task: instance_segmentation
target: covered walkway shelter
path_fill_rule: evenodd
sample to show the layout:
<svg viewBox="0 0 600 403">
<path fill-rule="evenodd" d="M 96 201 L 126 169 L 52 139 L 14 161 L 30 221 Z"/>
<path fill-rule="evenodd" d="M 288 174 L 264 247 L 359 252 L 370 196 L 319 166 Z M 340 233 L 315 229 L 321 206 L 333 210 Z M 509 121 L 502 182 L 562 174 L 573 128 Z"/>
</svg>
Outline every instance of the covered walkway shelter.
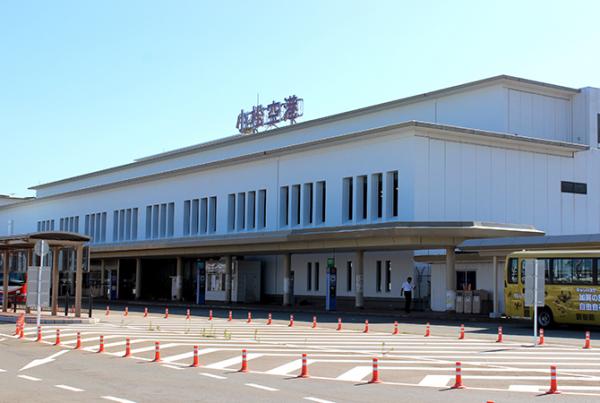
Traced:
<svg viewBox="0 0 600 403">
<path fill-rule="evenodd" d="M 364 251 L 386 251 L 445 250 L 446 289 L 455 291 L 455 248 L 467 240 L 491 238 L 540 236 L 545 234 L 531 226 L 471 221 L 458 222 L 400 222 L 279 231 L 264 234 L 252 232 L 222 236 L 132 242 L 115 244 L 92 245 L 91 250 L 91 258 L 100 260 L 103 268 L 105 259 L 135 259 L 135 295 L 139 296 L 143 273 L 141 259 L 150 257 L 176 258 L 177 274 L 181 273 L 182 258 L 225 257 L 225 296 L 223 302 L 228 303 L 232 301 L 232 256 L 267 255 L 277 255 L 282 257 L 283 267 L 282 285 L 284 305 L 290 305 L 293 291 L 291 288 L 292 280 L 291 254 L 295 254 L 351 252 L 355 254 L 356 266 L 354 270 L 355 287 L 354 292 L 355 307 L 360 308 L 364 307 Z"/>
<path fill-rule="evenodd" d="M 84 245 L 91 239 L 87 236 L 69 232 L 37 232 L 26 234 L 0 237 L 0 252 L 3 274 L 2 291 L 3 295 L 2 304 L 2 311 L 7 313 L 8 305 L 8 293 L 10 266 L 10 260 L 12 255 L 25 254 L 26 258 L 26 266 L 39 265 L 39 257 L 34 258 L 34 248 L 36 243 L 42 240 L 46 241 L 49 245 L 50 251 L 48 256 L 51 257 L 52 279 L 52 294 L 51 299 L 52 315 L 56 315 L 58 307 L 58 299 L 59 275 L 58 266 L 59 252 L 62 250 L 71 249 L 75 251 L 76 282 L 75 285 L 75 317 L 81 317 L 82 286 L 83 280 L 83 251 Z"/>
</svg>

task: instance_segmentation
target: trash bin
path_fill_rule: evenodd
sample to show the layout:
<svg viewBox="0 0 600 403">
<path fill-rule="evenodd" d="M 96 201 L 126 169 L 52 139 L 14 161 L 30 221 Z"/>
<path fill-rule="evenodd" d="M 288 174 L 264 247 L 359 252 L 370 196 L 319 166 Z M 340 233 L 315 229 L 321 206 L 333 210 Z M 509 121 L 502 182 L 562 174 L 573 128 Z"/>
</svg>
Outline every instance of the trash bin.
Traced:
<svg viewBox="0 0 600 403">
<path fill-rule="evenodd" d="M 463 311 L 465 314 L 469 314 L 473 313 L 473 292 L 471 291 L 464 291 L 464 304 Z"/>
<path fill-rule="evenodd" d="M 446 295 L 446 311 L 455 311 L 456 301 L 456 291 L 452 290 L 447 290 Z"/>
<path fill-rule="evenodd" d="M 456 313 L 463 313 L 464 311 L 464 292 L 462 291 L 456 291 L 456 308 L 455 306 Z"/>
</svg>

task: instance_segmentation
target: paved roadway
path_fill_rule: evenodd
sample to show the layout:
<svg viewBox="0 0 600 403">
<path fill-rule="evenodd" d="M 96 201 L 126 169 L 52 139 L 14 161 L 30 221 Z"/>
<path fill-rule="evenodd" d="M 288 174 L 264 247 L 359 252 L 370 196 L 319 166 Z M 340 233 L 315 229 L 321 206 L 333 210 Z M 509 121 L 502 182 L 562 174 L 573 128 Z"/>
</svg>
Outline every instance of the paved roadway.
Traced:
<svg viewBox="0 0 600 403">
<path fill-rule="evenodd" d="M 389 323 L 370 324 L 369 333 L 363 333 L 363 324 L 343 324 L 343 331 L 336 331 L 334 322 L 320 323 L 313 330 L 310 321 L 296 322 L 292 327 L 280 316 L 267 326 L 264 315 L 247 323 L 245 312 L 235 311 L 233 321 L 228 321 L 224 311 L 215 312 L 215 318 L 210 322 L 203 311 L 186 320 L 185 315 L 171 315 L 165 320 L 163 313 L 153 312 L 146 318 L 139 312 L 132 312 L 127 316 L 114 311 L 108 316 L 97 310 L 94 314 L 102 319 L 98 325 L 60 325 L 62 346 L 53 346 L 57 326 L 43 326 L 43 343 L 35 343 L 36 327 L 26 326 L 24 341 L 13 337 L 14 325 L 0 325 L 0 401 L 115 401 L 119 402 L 184 401 L 266 401 L 365 402 L 369 401 L 486 402 L 515 402 L 538 397 L 548 401 L 575 402 L 600 401 L 600 351 L 582 349 L 582 340 L 555 336 L 547 331 L 545 346 L 531 347 L 531 338 L 505 332 L 503 343 L 496 343 L 496 336 L 489 333 L 489 329 L 476 324 L 468 326 L 465 340 L 458 340 L 458 326 L 445 324 L 431 327 L 432 337 L 423 337 L 425 326 L 416 324 L 400 324 L 400 334 L 392 335 L 393 325 Z M 558 365 L 560 395 L 542 396 L 549 385 L 549 368 L 552 363 Z M 453 390 L 455 361 L 462 361 L 465 390 Z M 302 352 L 308 355 L 310 379 L 298 379 Z M 381 384 L 370 384 L 373 357 L 378 357 Z M 242 349 L 247 349 L 250 373 L 239 373 Z M 194 344 L 199 346 L 200 368 L 190 368 Z M 126 336 L 131 338 L 132 358 L 122 358 Z M 160 342 L 161 363 L 152 363 L 156 341 Z M 74 350 L 76 332 L 80 332 L 83 346 L 81 351 Z M 100 334 L 105 338 L 105 354 L 97 353 Z"/>
</svg>

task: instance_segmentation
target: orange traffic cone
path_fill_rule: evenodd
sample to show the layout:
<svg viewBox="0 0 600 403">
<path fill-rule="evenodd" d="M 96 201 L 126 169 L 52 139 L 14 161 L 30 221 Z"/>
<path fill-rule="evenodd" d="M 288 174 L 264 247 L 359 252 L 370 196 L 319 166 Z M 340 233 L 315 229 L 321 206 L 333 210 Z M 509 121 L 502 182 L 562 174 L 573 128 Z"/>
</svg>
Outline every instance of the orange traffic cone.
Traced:
<svg viewBox="0 0 600 403">
<path fill-rule="evenodd" d="M 557 380 L 557 367 L 554 365 L 551 366 L 551 370 L 550 389 L 545 393 L 548 394 L 556 394 L 561 393 L 558 391 Z"/>
<path fill-rule="evenodd" d="M 160 354 L 160 343 L 161 342 L 157 341 L 155 343 L 155 356 L 153 362 L 159 362 L 161 361 Z"/>
<path fill-rule="evenodd" d="M 378 359 L 377 358 L 373 358 L 372 365 L 372 377 L 369 383 L 381 383 L 381 382 L 379 378 Z"/>
<path fill-rule="evenodd" d="M 125 358 L 127 358 L 131 356 L 131 349 L 130 342 L 130 338 L 126 338 L 125 352 L 123 356 Z"/>
<path fill-rule="evenodd" d="M 503 342 L 503 330 L 502 326 L 499 326 L 498 329 L 498 334 L 496 342 L 499 343 Z"/>
<path fill-rule="evenodd" d="M 41 342 L 42 340 L 42 330 L 41 326 L 38 326 L 37 331 L 37 335 L 36 342 Z"/>
<path fill-rule="evenodd" d="M 458 338 L 459 340 L 463 340 L 465 337 L 465 335 L 464 324 L 461 324 L 460 329 L 459 337 Z"/>
<path fill-rule="evenodd" d="M 228 316 L 228 321 L 232 321 L 232 311 L 229 311 Z"/>
<path fill-rule="evenodd" d="M 19 328 L 19 333 L 18 337 L 19 339 L 23 339 L 24 337 L 24 325 L 21 325 Z"/>
<path fill-rule="evenodd" d="M 591 332 L 587 331 L 585 333 L 585 343 L 583 348 L 586 349 L 591 349 L 591 342 L 590 333 Z"/>
<path fill-rule="evenodd" d="M 424 337 L 430 337 L 431 335 L 430 325 L 429 322 L 427 322 Z"/>
<path fill-rule="evenodd" d="M 100 353 L 104 352 L 104 339 L 103 335 L 100 335 L 99 348 L 100 349 L 96 352 Z"/>
<path fill-rule="evenodd" d="M 290 315 L 290 320 L 288 326 L 289 327 L 293 327 L 294 325 L 294 315 Z"/>
<path fill-rule="evenodd" d="M 148 315 L 148 309 L 146 306 L 144 309 L 144 313 L 143 317 L 146 318 Z"/>
<path fill-rule="evenodd" d="M 368 333 L 369 331 L 369 325 L 368 320 L 365 320 L 365 324 L 364 328 L 363 333 Z"/>
<path fill-rule="evenodd" d="M 252 321 L 252 316 L 251 312 L 248 312 L 248 314 L 247 323 L 251 323 Z"/>
<path fill-rule="evenodd" d="M 396 320 L 394 323 L 394 329 L 392 333 L 392 335 L 397 335 L 399 334 L 398 323 Z"/>
<path fill-rule="evenodd" d="M 310 327 L 315 328 L 317 327 L 317 317 L 315 316 L 313 316 L 312 326 Z"/>
<path fill-rule="evenodd" d="M 462 382 L 462 367 L 461 362 L 456 362 L 456 374 L 455 383 L 452 387 L 452 389 L 461 389 L 465 388 L 465 387 Z"/>
<path fill-rule="evenodd" d="M 60 340 L 60 329 L 56 329 L 56 339 L 54 345 L 56 346 L 60 345 L 61 341 Z"/>
<path fill-rule="evenodd" d="M 81 349 L 81 337 L 80 332 L 77 332 L 76 337 L 76 342 L 75 349 Z"/>
<path fill-rule="evenodd" d="M 169 307 L 165 308 L 165 314 L 164 318 L 167 319 L 169 314 L 168 308 Z"/>
<path fill-rule="evenodd" d="M 341 331 L 342 329 L 342 319 L 340 318 L 338 318 L 337 328 L 336 329 L 337 331 Z"/>
<path fill-rule="evenodd" d="M 107 304 L 106 309 L 105 316 L 109 316 L 110 312 L 110 308 Z"/>
<path fill-rule="evenodd" d="M 191 365 L 191 367 L 198 367 L 199 365 L 198 351 L 198 347 L 199 346 L 195 345 L 193 347 L 193 361 Z"/>
<path fill-rule="evenodd" d="M 272 314 L 270 313 L 268 314 L 267 325 L 271 325 L 272 323 Z"/>
<path fill-rule="evenodd" d="M 128 315 L 128 307 L 125 307 L 124 314 L 125 317 L 129 316 Z"/>
<path fill-rule="evenodd" d="M 242 351 L 242 362 L 240 370 L 237 372 L 244 372 L 242 373 L 248 372 L 247 355 L 247 351 L 248 350 L 244 349 Z"/>
<path fill-rule="evenodd" d="M 307 359 L 307 354 L 303 353 L 302 356 L 302 366 L 300 375 L 297 377 L 302 378 L 307 378 L 309 377 Z"/>
<path fill-rule="evenodd" d="M 186 309 L 186 320 L 190 320 L 191 318 L 190 313 L 190 309 L 188 309 L 190 308 Z"/>
<path fill-rule="evenodd" d="M 539 331 L 539 338 L 538 345 L 544 345 L 545 342 L 544 337 L 544 330 L 542 327 Z"/>
</svg>

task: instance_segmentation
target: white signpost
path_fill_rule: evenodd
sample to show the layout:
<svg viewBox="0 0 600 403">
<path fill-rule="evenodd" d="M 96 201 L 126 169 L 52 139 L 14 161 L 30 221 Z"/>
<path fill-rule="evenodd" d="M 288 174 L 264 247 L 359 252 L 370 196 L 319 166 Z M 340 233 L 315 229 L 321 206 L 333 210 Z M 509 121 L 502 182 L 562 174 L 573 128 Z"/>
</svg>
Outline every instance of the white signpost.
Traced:
<svg viewBox="0 0 600 403">
<path fill-rule="evenodd" d="M 34 247 L 34 253 L 38 256 L 40 256 L 40 266 L 32 266 L 28 268 L 28 280 L 29 284 L 27 298 L 27 306 L 37 306 L 37 325 L 39 328 L 41 321 L 41 312 L 42 304 L 47 307 L 50 301 L 50 268 L 44 265 L 44 260 L 49 251 L 49 247 L 46 241 L 42 240 L 37 242 Z M 42 293 L 44 297 L 42 300 Z"/>
<path fill-rule="evenodd" d="M 538 332 L 538 311 L 537 307 L 543 307 L 545 298 L 545 279 L 546 261 L 537 259 L 526 259 L 523 266 L 525 282 L 524 280 L 525 292 L 525 307 L 533 307 L 533 317 L 534 327 L 533 331 L 534 345 L 536 345 L 536 340 Z"/>
</svg>

